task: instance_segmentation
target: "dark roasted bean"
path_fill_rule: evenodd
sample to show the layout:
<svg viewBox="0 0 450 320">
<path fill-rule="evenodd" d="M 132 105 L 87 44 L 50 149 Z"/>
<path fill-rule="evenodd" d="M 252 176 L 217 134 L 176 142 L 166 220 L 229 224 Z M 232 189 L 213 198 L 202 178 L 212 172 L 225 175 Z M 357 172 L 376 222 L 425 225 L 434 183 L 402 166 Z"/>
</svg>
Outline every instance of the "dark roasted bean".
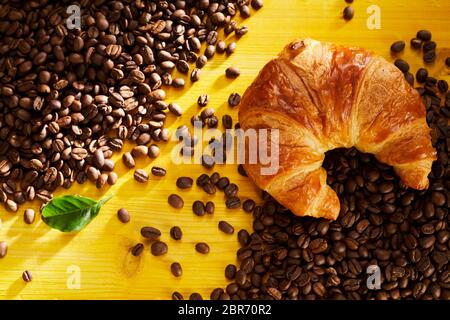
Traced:
<svg viewBox="0 0 450 320">
<path fill-rule="evenodd" d="M 168 198 L 168 202 L 173 208 L 180 209 L 184 207 L 184 202 L 182 198 L 179 195 L 175 194 L 171 194 Z"/>
</svg>

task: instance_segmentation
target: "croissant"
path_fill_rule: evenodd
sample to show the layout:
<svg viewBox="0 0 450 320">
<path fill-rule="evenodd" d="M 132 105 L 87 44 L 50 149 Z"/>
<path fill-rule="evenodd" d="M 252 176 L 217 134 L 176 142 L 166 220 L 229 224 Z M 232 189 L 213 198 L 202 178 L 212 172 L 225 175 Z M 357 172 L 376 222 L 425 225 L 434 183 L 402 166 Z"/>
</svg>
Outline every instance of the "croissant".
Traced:
<svg viewBox="0 0 450 320">
<path fill-rule="evenodd" d="M 262 175 L 260 170 L 263 165 L 259 162 L 243 164 L 247 174 L 257 185 L 298 216 L 312 216 L 335 220 L 341 211 L 338 196 L 326 182 L 327 174 L 322 165 L 326 152 L 333 149 L 355 147 L 361 152 L 374 154 L 378 160 L 392 166 L 403 183 L 412 188 L 421 190 L 428 188 L 428 178 L 436 153 L 432 146 L 430 131 L 425 118 L 425 107 L 419 94 L 408 84 L 399 70 L 384 59 L 362 48 L 340 46 L 308 39 L 294 41 L 286 46 L 279 56 L 267 63 L 258 76 L 242 97 L 239 113 L 239 121 L 242 129 L 279 129 L 279 168 L 275 175 Z"/>
</svg>

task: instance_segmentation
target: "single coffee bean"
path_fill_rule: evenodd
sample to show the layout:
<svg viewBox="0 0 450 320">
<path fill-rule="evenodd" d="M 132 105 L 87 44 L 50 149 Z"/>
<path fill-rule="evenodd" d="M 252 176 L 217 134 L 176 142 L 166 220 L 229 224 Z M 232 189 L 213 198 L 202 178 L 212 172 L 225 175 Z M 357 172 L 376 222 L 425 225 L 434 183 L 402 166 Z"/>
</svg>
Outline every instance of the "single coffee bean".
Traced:
<svg viewBox="0 0 450 320">
<path fill-rule="evenodd" d="M 418 50 L 416 49 L 421 49 L 422 47 L 423 40 L 422 42 L 422 40 L 417 38 L 413 38 L 413 40 L 412 38 L 410 42 L 411 48 Z"/>
<path fill-rule="evenodd" d="M 134 168 L 135 166 L 135 161 L 133 157 L 130 152 L 125 152 L 122 157 L 122 160 L 124 164 L 127 168 Z M 88 173 L 89 175 L 89 172 Z"/>
<path fill-rule="evenodd" d="M 139 182 L 140 183 L 144 183 L 148 182 L 149 177 L 147 172 L 145 170 L 141 169 L 137 169 L 134 173 L 134 177 L 135 181 Z"/>
<path fill-rule="evenodd" d="M 428 72 L 427 69 L 423 68 L 419 68 L 416 73 L 416 78 L 419 83 L 424 83 L 426 80 L 428 76 Z"/>
<path fill-rule="evenodd" d="M 425 63 L 431 63 L 435 61 L 437 56 L 435 51 L 433 50 L 432 50 L 425 53 L 424 54 L 423 59 Z"/>
<path fill-rule="evenodd" d="M 214 57 L 216 51 L 216 47 L 213 45 L 208 45 L 205 50 L 204 54 L 207 59 L 209 59 L 213 58 L 213 55 Z"/>
<path fill-rule="evenodd" d="M 228 99 L 228 103 L 230 107 L 234 107 L 239 105 L 240 103 L 241 97 L 239 93 L 231 93 Z"/>
<path fill-rule="evenodd" d="M 222 122 L 225 129 L 231 129 L 232 127 L 233 121 L 231 116 L 227 114 L 222 117 Z"/>
<path fill-rule="evenodd" d="M 435 50 L 437 46 L 436 42 L 432 41 L 428 41 L 424 43 L 422 48 L 423 48 L 424 53 L 425 52 L 432 51 L 432 50 L 434 51 Z"/>
<path fill-rule="evenodd" d="M 197 243 L 195 246 L 196 251 L 202 254 L 208 254 L 210 250 L 210 248 L 208 244 L 203 242 L 199 242 L 201 243 Z"/>
<path fill-rule="evenodd" d="M 220 221 L 218 225 L 219 230 L 227 234 L 232 234 L 234 233 L 234 229 L 232 225 L 225 221 Z"/>
<path fill-rule="evenodd" d="M 182 111 L 181 107 L 177 104 L 172 102 L 168 106 L 169 111 L 176 116 L 179 117 L 182 115 Z"/>
<path fill-rule="evenodd" d="M 442 93 L 446 93 L 448 91 L 449 87 L 448 82 L 444 80 L 439 80 L 437 84 L 437 86 L 438 90 Z"/>
<path fill-rule="evenodd" d="M 128 211 L 126 209 L 122 208 L 117 211 L 117 215 L 120 222 L 125 223 L 126 223 L 130 221 L 130 215 Z"/>
<path fill-rule="evenodd" d="M 246 177 L 248 176 L 245 170 L 245 169 L 242 164 L 239 164 L 238 167 L 238 172 L 241 176 Z"/>
<path fill-rule="evenodd" d="M 158 240 L 161 235 L 161 233 L 159 229 L 152 227 L 149 226 L 141 228 L 141 235 L 145 238 L 151 240 Z"/>
<path fill-rule="evenodd" d="M 236 50 L 236 46 L 237 46 L 235 42 L 233 42 L 229 43 L 226 47 L 226 54 L 229 55 L 233 54 Z"/>
<path fill-rule="evenodd" d="M 166 175 L 166 169 L 165 169 L 161 167 L 152 167 L 151 171 L 154 176 L 158 176 L 161 177 Z"/>
<path fill-rule="evenodd" d="M 426 30 L 421 30 L 419 31 L 418 31 L 416 36 L 417 38 L 422 40 L 423 41 L 430 41 L 432 37 L 432 35 L 430 31 Z"/>
<path fill-rule="evenodd" d="M 131 248 L 131 254 L 136 257 L 141 255 L 144 249 L 144 244 L 140 243 L 137 244 Z"/>
<path fill-rule="evenodd" d="M 237 270 L 236 266 L 233 264 L 228 264 L 225 269 L 225 277 L 230 280 L 234 280 Z"/>
<path fill-rule="evenodd" d="M 354 15 L 354 9 L 350 6 L 348 6 L 344 8 L 343 15 L 344 19 L 348 21 L 352 19 L 353 19 Z"/>
<path fill-rule="evenodd" d="M 255 207 L 255 201 L 252 200 L 252 199 L 248 199 L 243 202 L 243 209 L 244 211 L 249 213 L 253 212 L 253 211 Z"/>
<path fill-rule="evenodd" d="M 212 201 L 208 201 L 205 205 L 205 210 L 207 214 L 213 214 L 215 210 L 215 205 Z"/>
<path fill-rule="evenodd" d="M 263 0 L 252 0 L 251 3 L 252 8 L 256 10 L 258 10 L 262 8 L 263 6 Z"/>
<path fill-rule="evenodd" d="M 212 195 L 216 193 L 216 187 L 211 183 L 210 182 L 206 183 L 206 184 L 202 186 L 203 190 L 208 194 Z"/>
<path fill-rule="evenodd" d="M 8 250 L 8 246 L 6 241 L 0 241 L 0 258 L 4 258 L 6 255 Z"/>
<path fill-rule="evenodd" d="M 238 186 L 236 184 L 232 183 L 228 185 L 227 186 L 224 190 L 225 195 L 228 197 L 232 197 L 236 196 L 239 190 Z"/>
<path fill-rule="evenodd" d="M 226 43 L 222 40 L 219 40 L 216 45 L 216 51 L 220 54 L 224 53 L 227 47 Z"/>
<path fill-rule="evenodd" d="M 228 68 L 227 68 L 225 73 L 227 78 L 232 79 L 234 79 L 240 76 L 240 70 L 236 67 L 230 67 Z"/>
<path fill-rule="evenodd" d="M 176 226 L 175 226 L 170 229 L 170 236 L 175 240 L 181 240 L 182 238 L 182 231 L 180 227 Z"/>
<path fill-rule="evenodd" d="M 161 241 L 155 241 L 151 246 L 151 251 L 152 255 L 156 256 L 160 256 L 166 254 L 168 250 L 168 248 L 167 244 Z"/>
<path fill-rule="evenodd" d="M 146 156 L 148 152 L 148 147 L 144 145 L 141 145 L 133 147 L 132 151 L 131 152 L 131 156 L 132 154 L 133 158 L 138 158 Z"/>
<path fill-rule="evenodd" d="M 395 41 L 391 46 L 391 52 L 396 53 L 398 53 L 404 50 L 405 46 L 405 42 L 403 41 Z"/>
<path fill-rule="evenodd" d="M 27 270 L 22 273 L 22 277 L 23 281 L 27 282 L 31 282 L 33 277 L 32 276 L 31 272 Z"/>
<path fill-rule="evenodd" d="M 175 88 L 183 88 L 185 85 L 185 80 L 182 78 L 174 78 L 172 82 L 172 86 Z"/>
<path fill-rule="evenodd" d="M 412 73 L 408 72 L 404 73 L 405 80 L 412 86 L 414 86 L 414 77 Z"/>
<path fill-rule="evenodd" d="M 227 198 L 225 202 L 227 208 L 230 209 L 236 209 L 240 207 L 241 203 L 239 198 L 235 196 L 230 196 L 232 197 Z"/>
<path fill-rule="evenodd" d="M 176 186 L 181 189 L 187 189 L 192 187 L 193 183 L 193 179 L 189 177 L 179 177 L 176 182 Z"/>
<path fill-rule="evenodd" d="M 199 200 L 197 200 L 193 202 L 192 209 L 195 215 L 196 214 L 198 216 L 204 216 L 206 212 L 205 211 L 205 206 L 203 202 Z"/>
<path fill-rule="evenodd" d="M 24 213 L 24 220 L 26 224 L 32 224 L 34 222 L 35 218 L 35 213 L 33 209 L 26 209 Z"/>
<path fill-rule="evenodd" d="M 397 68 L 401 70 L 400 71 L 404 72 L 404 73 L 409 71 L 410 67 L 408 63 L 404 60 L 400 59 L 396 59 L 394 63 Z"/>
<path fill-rule="evenodd" d="M 172 300 L 184 300 L 184 298 L 182 294 L 178 292 L 177 293 L 176 291 L 172 293 Z"/>
<path fill-rule="evenodd" d="M 230 182 L 228 178 L 226 177 L 221 177 L 221 179 L 220 177 L 216 183 L 216 186 L 221 190 L 223 190 L 228 186 Z"/>
<path fill-rule="evenodd" d="M 117 183 L 118 177 L 117 173 L 116 173 L 112 171 L 108 173 L 107 182 L 109 185 L 113 185 Z"/>
<path fill-rule="evenodd" d="M 180 263 L 176 262 L 175 262 L 171 264 L 171 273 L 176 277 L 178 277 L 182 276 L 182 268 Z"/>
<path fill-rule="evenodd" d="M 160 152 L 160 150 L 158 146 L 154 144 L 153 144 L 149 146 L 148 151 L 148 156 L 151 158 L 157 158 L 159 156 Z"/>
<path fill-rule="evenodd" d="M 173 208 L 180 209 L 184 207 L 184 202 L 182 198 L 179 195 L 175 194 L 170 194 L 168 198 L 168 202 Z"/>
<path fill-rule="evenodd" d="M 195 68 L 191 73 L 190 77 L 191 81 L 192 82 L 196 82 L 198 81 L 200 77 L 201 71 L 199 68 Z"/>
<path fill-rule="evenodd" d="M 198 293 L 192 293 L 189 298 L 189 300 L 203 300 L 203 297 Z"/>
<path fill-rule="evenodd" d="M 204 106 L 208 105 L 209 101 L 209 95 L 207 94 L 203 94 L 201 95 L 200 95 L 197 101 L 198 105 L 201 107 L 206 107 Z"/>
</svg>

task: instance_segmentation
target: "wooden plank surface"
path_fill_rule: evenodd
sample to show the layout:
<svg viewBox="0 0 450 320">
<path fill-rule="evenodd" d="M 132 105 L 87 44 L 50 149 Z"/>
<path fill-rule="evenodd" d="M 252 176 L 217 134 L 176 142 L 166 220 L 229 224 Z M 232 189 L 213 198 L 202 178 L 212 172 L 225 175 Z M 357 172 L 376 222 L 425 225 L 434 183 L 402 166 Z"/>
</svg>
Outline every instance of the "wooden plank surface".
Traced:
<svg viewBox="0 0 450 320">
<path fill-rule="evenodd" d="M 49 228 L 39 219 L 31 226 L 23 222 L 23 208 L 16 215 L 0 210 L 3 226 L 0 230 L 0 241 L 5 240 L 9 243 L 9 252 L 6 258 L 0 260 L 0 298 L 21 299 L 168 299 L 175 289 L 186 295 L 195 291 L 207 298 L 214 287 L 225 287 L 224 268 L 228 263 L 236 263 L 237 235 L 224 235 L 217 228 L 218 221 L 227 220 L 235 226 L 236 231 L 242 228 L 251 229 L 252 217 L 239 210 L 226 210 L 221 192 L 212 198 L 196 187 L 188 191 L 178 191 L 186 201 L 184 209 L 176 211 L 167 206 L 167 195 L 176 191 L 175 180 L 180 175 L 196 177 L 205 171 L 200 165 L 176 165 L 172 163 L 170 153 L 174 143 L 160 144 L 163 155 L 155 160 L 137 160 L 137 167 L 149 170 L 154 165 L 166 167 L 169 174 L 163 178 L 153 178 L 147 185 L 137 184 L 132 177 L 133 172 L 125 170 L 118 154 L 115 158 L 120 178 L 118 184 L 100 192 L 91 184 L 75 185 L 68 191 L 61 191 L 56 194 L 79 194 L 99 199 L 106 192 L 114 195 L 94 221 L 84 230 L 76 234 L 64 234 Z M 339 16 L 346 3 L 342 0 L 265 0 L 265 6 L 244 23 L 250 27 L 250 32 L 239 41 L 236 53 L 228 58 L 218 55 L 205 67 L 200 82 L 181 90 L 169 91 L 168 101 L 175 101 L 183 107 L 184 115 L 177 120 L 170 116 L 167 123 L 173 129 L 182 124 L 187 123 L 192 115 L 200 111 L 195 102 L 200 94 L 209 93 L 211 97 L 210 106 L 216 109 L 219 116 L 230 112 L 236 120 L 237 110 L 231 110 L 226 103 L 229 94 L 234 91 L 243 93 L 265 63 L 282 49 L 284 45 L 295 38 L 306 37 L 366 47 L 390 59 L 389 48 L 393 41 L 401 39 L 409 41 L 418 29 L 429 28 L 440 48 L 450 48 L 450 29 L 447 22 L 450 17 L 450 2 L 435 0 L 401 0 L 355 1 L 355 18 L 348 24 Z M 150 256 L 148 244 L 141 258 L 132 257 L 129 252 L 130 246 L 142 240 L 138 230 L 145 225 L 156 226 L 163 232 L 162 239 L 169 244 L 169 253 L 162 257 Z M 257 198 L 258 192 L 251 182 L 237 174 L 236 165 L 216 166 L 216 170 L 239 184 L 241 199 Z M 216 201 L 216 211 L 213 216 L 195 217 L 191 210 L 192 202 L 197 199 Z M 378 5 L 381 15 L 381 27 L 378 31 L 367 28 L 367 7 Z M 443 56 L 450 55 L 448 49 L 440 49 L 440 61 L 432 69 L 434 74 L 448 77 L 449 70 L 443 67 Z M 224 76 L 225 67 L 239 66 L 243 74 L 236 81 L 229 81 Z M 116 212 L 119 207 L 126 207 L 132 215 L 131 222 L 125 225 L 116 220 Z M 408 46 L 404 55 L 411 65 L 414 72 L 422 63 L 418 54 L 411 51 Z M 178 224 L 184 231 L 183 241 L 176 242 L 169 238 L 169 228 Z M 210 255 L 200 255 L 193 249 L 196 241 L 207 241 L 211 247 Z M 179 279 L 172 276 L 169 270 L 172 261 L 180 261 L 185 274 Z M 35 278 L 26 285 L 20 277 L 24 269 L 30 270 Z M 32 206 L 38 210 L 37 203 Z"/>
</svg>

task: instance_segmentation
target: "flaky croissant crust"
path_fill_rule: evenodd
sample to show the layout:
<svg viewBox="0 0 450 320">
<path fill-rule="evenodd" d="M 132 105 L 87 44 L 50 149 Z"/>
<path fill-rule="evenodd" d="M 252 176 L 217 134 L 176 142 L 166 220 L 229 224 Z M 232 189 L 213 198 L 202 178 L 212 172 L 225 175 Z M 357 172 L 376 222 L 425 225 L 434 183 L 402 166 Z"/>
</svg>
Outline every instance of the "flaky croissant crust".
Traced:
<svg viewBox="0 0 450 320">
<path fill-rule="evenodd" d="M 326 183 L 326 171 L 322 168 L 325 152 L 337 148 L 349 148 L 354 146 L 362 152 L 374 154 L 379 161 L 392 165 L 403 183 L 410 187 L 421 190 L 428 187 L 428 175 L 436 155 L 431 143 L 430 131 L 425 118 L 425 108 L 419 93 L 408 84 L 399 70 L 384 59 L 362 48 L 340 46 L 308 39 L 294 41 L 286 46 L 279 56 L 268 63 L 245 93 L 240 104 L 239 121 L 242 129 L 255 128 L 279 129 L 279 171 L 273 175 L 260 175 L 260 163 L 244 165 L 249 177 L 261 188 L 267 191 L 277 200 L 297 215 L 336 219 L 340 210 L 339 200 L 336 194 Z"/>
</svg>

